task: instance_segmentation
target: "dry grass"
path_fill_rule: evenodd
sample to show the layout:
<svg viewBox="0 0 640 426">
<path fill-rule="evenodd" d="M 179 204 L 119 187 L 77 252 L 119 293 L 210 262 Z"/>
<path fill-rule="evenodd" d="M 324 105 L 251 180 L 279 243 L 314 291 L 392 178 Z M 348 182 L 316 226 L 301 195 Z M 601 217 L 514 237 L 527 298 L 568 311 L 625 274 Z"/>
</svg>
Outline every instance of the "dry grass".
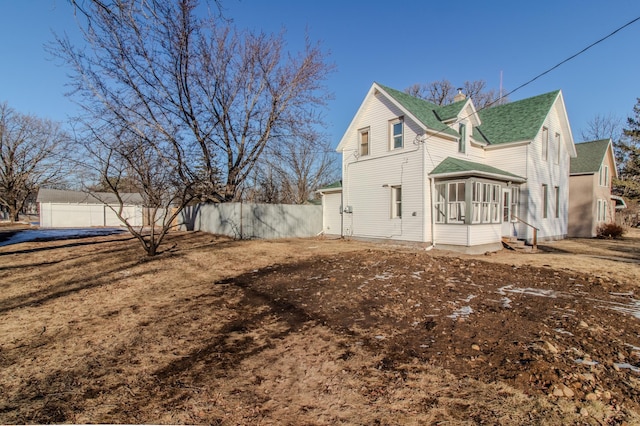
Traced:
<svg viewBox="0 0 640 426">
<path fill-rule="evenodd" d="M 214 424 L 536 424 L 639 422 L 637 396 L 617 394 L 611 381 L 602 381 L 597 399 L 566 398 L 530 391 L 519 379 L 485 380 L 479 375 L 464 374 L 453 364 L 464 357 L 451 342 L 451 358 L 416 354 L 389 359 L 398 351 L 389 341 L 377 343 L 371 332 L 379 328 L 403 338 L 415 332 L 394 321 L 382 324 L 380 318 L 394 318 L 394 311 L 378 299 L 392 284 L 406 292 L 403 280 L 379 282 L 379 290 L 356 303 L 352 293 L 363 280 L 357 274 L 376 270 L 395 254 L 399 265 L 460 269 L 450 253 L 434 251 L 427 254 L 410 247 L 324 239 L 266 241 L 235 241 L 201 233 L 180 233 L 169 236 L 166 252 L 151 260 L 142 255 L 135 241 L 126 236 L 0 246 L 0 423 L 181 423 Z M 460 256 L 486 270 L 484 261 L 513 265 L 551 266 L 569 276 L 586 272 L 604 279 L 599 285 L 620 281 L 619 289 L 628 290 L 640 278 L 638 234 L 634 232 L 623 241 L 571 240 L 549 244 L 545 252 L 534 255 L 503 253 L 479 257 Z M 300 283 L 311 282 L 322 275 L 328 280 L 302 295 Z M 354 267 L 332 276 L 328 269 L 338 270 L 341 257 L 349 258 Z M 638 392 L 638 376 L 622 371 L 631 391 Z M 380 312 L 367 323 L 358 322 L 359 316 Z M 439 287 L 453 295 L 455 288 L 443 281 Z M 604 379 L 609 367 L 589 373 Z M 629 317 L 629 326 L 637 329 L 638 321 Z M 407 260 L 405 254 L 416 254 L 416 260 Z M 434 295 L 424 294 L 423 305 Z M 461 323 L 458 329 L 470 333 Z"/>
</svg>

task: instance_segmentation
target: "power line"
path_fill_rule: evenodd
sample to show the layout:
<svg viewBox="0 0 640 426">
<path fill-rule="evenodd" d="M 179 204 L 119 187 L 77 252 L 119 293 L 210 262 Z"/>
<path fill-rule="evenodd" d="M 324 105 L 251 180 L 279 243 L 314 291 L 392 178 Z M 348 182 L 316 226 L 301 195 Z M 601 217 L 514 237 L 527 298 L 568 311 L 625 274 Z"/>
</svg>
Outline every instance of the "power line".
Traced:
<svg viewBox="0 0 640 426">
<path fill-rule="evenodd" d="M 506 94 L 491 102 L 481 108 L 477 109 L 475 113 L 488 108 L 505 98 L 535 81 L 541 77 L 560 67 L 562 65 L 577 57 L 593 47 L 608 39 L 625 28 L 640 20 L 640 15 L 625 24 L 619 27 L 607 35 L 592 43 L 578 52 L 572 55 L 520 85 Z M 448 129 L 448 126 L 424 138 L 422 142 L 426 141 L 429 137 L 437 135 Z M 471 116 L 473 114 L 469 114 L 461 119 L 462 120 Z M 459 122 L 460 120 L 455 121 Z"/>
<path fill-rule="evenodd" d="M 578 52 L 563 60 L 557 64 L 534 77 L 528 81 L 515 88 L 515 89 L 503 96 L 506 97 L 535 81 L 539 78 L 543 76 L 556 69 L 567 62 L 575 58 L 583 53 L 614 35 L 625 28 L 640 20 L 640 16 L 639 16 L 620 27 L 616 29 L 607 35 L 589 45 Z"/>
</svg>

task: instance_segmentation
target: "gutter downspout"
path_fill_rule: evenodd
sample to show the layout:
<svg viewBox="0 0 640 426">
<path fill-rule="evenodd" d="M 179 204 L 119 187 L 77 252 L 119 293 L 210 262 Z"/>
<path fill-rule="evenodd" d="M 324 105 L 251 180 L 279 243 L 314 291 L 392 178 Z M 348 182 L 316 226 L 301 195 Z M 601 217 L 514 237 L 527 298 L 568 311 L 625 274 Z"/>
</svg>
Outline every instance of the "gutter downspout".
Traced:
<svg viewBox="0 0 640 426">
<path fill-rule="evenodd" d="M 429 177 L 430 189 L 430 210 L 431 224 L 430 222 L 431 228 L 431 245 L 424 250 L 428 251 L 432 249 L 435 248 L 436 244 L 435 231 L 435 219 L 433 201 L 433 196 L 435 189 L 435 183 L 434 178 Z"/>
</svg>

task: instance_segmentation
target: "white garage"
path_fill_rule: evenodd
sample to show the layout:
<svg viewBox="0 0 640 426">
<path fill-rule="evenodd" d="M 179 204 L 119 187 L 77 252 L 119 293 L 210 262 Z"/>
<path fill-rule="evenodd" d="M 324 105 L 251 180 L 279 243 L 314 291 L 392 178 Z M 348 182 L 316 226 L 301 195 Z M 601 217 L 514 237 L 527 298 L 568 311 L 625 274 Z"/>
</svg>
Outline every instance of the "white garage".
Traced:
<svg viewBox="0 0 640 426">
<path fill-rule="evenodd" d="M 108 193 L 87 193 L 83 192 L 49 189 L 39 189 L 37 200 L 39 206 L 40 226 L 45 228 L 110 227 L 124 226 L 117 216 L 114 210 L 118 210 L 119 204 L 114 194 Z M 134 226 L 143 226 L 143 218 L 142 197 L 138 194 L 123 194 L 124 205 L 123 210 L 123 216 Z"/>
<path fill-rule="evenodd" d="M 329 235 L 342 235 L 342 218 L 343 214 L 342 209 L 342 189 L 341 180 L 318 190 L 322 197 L 323 217 L 323 233 Z"/>
</svg>

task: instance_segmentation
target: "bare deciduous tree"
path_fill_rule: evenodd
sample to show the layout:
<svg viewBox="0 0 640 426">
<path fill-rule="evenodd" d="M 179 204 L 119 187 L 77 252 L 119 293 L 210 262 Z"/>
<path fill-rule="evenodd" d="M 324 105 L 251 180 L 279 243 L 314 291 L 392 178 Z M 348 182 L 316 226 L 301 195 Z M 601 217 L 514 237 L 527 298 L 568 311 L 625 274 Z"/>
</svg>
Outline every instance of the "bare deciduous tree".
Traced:
<svg viewBox="0 0 640 426">
<path fill-rule="evenodd" d="M 414 84 L 406 89 L 405 92 L 411 95 L 428 101 L 438 105 L 446 105 L 452 103 L 457 92 L 457 88 L 449 81 L 443 78 L 443 80 L 430 82 L 425 84 L 419 83 Z M 500 98 L 500 93 L 494 89 L 486 89 L 486 81 L 480 80 L 474 81 L 466 81 L 462 87 L 460 87 L 465 95 L 473 100 L 476 109 L 483 109 L 495 105 L 508 102 L 506 97 Z"/>
<path fill-rule="evenodd" d="M 581 130 L 581 136 L 583 141 L 587 141 L 607 139 L 611 138 L 615 142 L 621 139 L 623 123 L 621 118 L 611 114 L 607 115 L 596 114 L 586 125 L 586 128 Z"/>
<path fill-rule="evenodd" d="M 64 178 L 62 157 L 65 153 L 65 145 L 68 139 L 58 123 L 17 112 L 4 103 L 0 107 L 0 204 L 7 208 L 12 221 L 18 221 L 20 213 L 29 197 L 34 195 L 40 186 L 60 184 Z"/>
<path fill-rule="evenodd" d="M 335 181 L 339 173 L 339 167 L 337 163 L 337 156 L 322 134 L 311 129 L 301 134 L 294 135 L 275 149 L 270 149 L 266 158 L 266 165 L 261 169 L 266 170 L 263 174 L 267 179 L 263 181 L 266 191 L 270 185 L 277 181 L 278 195 L 277 202 L 293 204 L 302 204 L 309 201 L 313 196 L 314 191 L 323 185 Z M 274 194 L 273 187 L 269 193 Z"/>
<path fill-rule="evenodd" d="M 237 199 L 242 185 L 269 145 L 280 140 L 293 129 L 307 125 L 307 110 L 323 106 L 327 96 L 323 83 L 332 67 L 326 64 L 324 51 L 307 40 L 304 52 L 295 55 L 287 52 L 283 36 L 237 31 L 225 20 L 203 15 L 196 0 L 115 0 L 85 2 L 79 19 L 87 46 L 83 48 L 74 47 L 68 39 L 60 37 L 54 50 L 74 71 L 74 93 L 87 113 L 85 125 L 98 135 L 104 127 L 116 129 L 119 140 L 107 141 L 110 147 L 118 146 L 119 156 L 149 155 L 175 177 L 166 199 L 171 199 L 177 191 L 186 195 L 174 199 L 176 211 L 180 211 L 193 199 L 223 202 Z M 144 149 L 122 150 L 119 145 L 133 140 L 148 146 Z M 131 166 L 145 159 L 125 159 Z"/>
</svg>

